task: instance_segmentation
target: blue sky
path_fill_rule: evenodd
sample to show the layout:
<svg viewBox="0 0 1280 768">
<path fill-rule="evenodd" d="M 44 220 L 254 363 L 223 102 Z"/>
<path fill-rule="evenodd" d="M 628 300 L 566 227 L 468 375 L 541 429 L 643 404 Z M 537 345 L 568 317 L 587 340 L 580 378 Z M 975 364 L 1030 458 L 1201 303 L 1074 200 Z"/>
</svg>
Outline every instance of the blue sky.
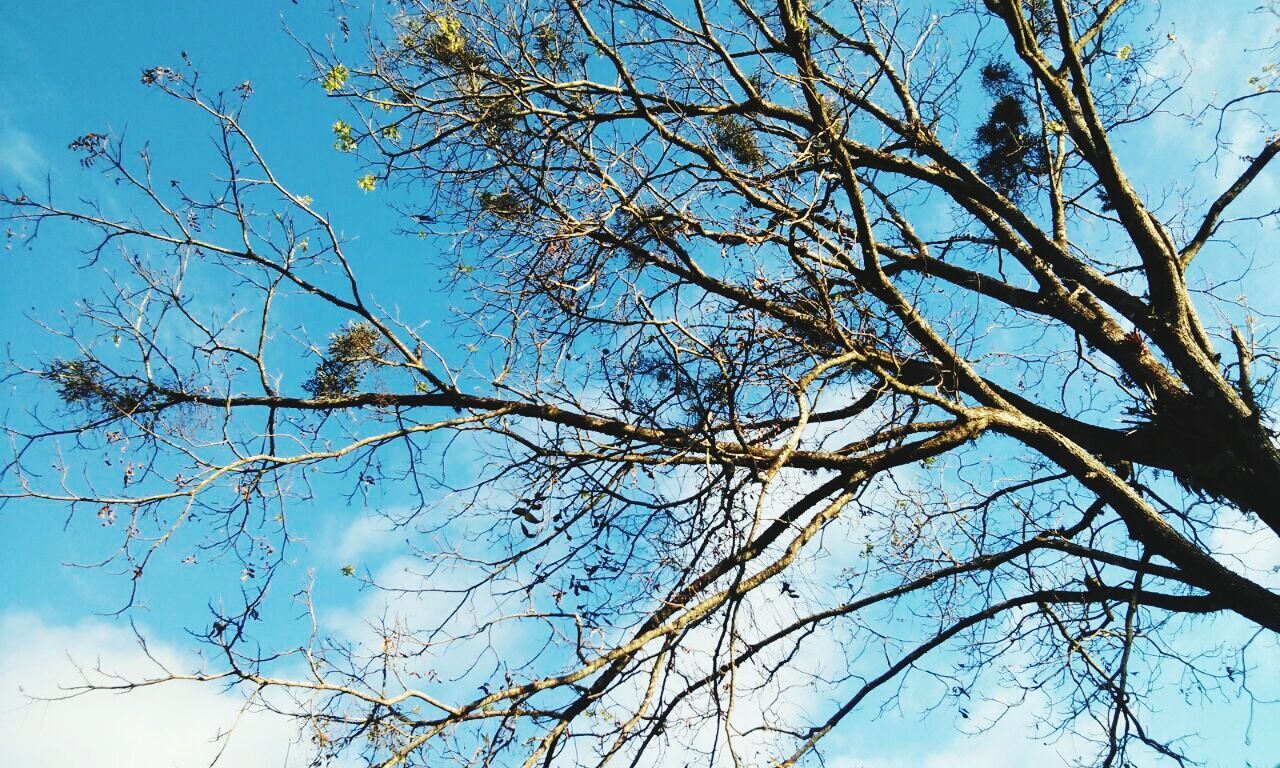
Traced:
<svg viewBox="0 0 1280 768">
<path fill-rule="evenodd" d="M 113 201 L 112 186 L 80 168 L 65 146 L 78 135 L 108 128 L 138 145 L 149 140 L 159 173 L 194 179 L 208 173 L 211 148 L 206 127 L 137 81 L 143 68 L 176 62 L 180 51 L 189 52 L 206 82 L 231 87 L 248 79 L 256 90 L 247 116 L 256 141 L 292 190 L 313 196 L 354 239 L 352 257 L 382 303 L 405 307 L 419 322 L 448 323 L 450 300 L 427 265 L 430 243 L 389 234 L 396 221 L 379 192 L 363 194 L 354 182 L 363 171 L 352 157 L 333 152 L 332 122 L 345 114 L 313 81 L 306 52 L 283 31 L 317 44 L 335 31 L 324 2 L 77 3 L 73 5 L 0 0 L 0 186 L 40 187 L 48 174 L 56 194 Z M 16 505 L 0 510 L 0 537 L 22 545 L 6 549 L 0 603 L 0 751 L 12 765 L 69 768 L 92 756 L 97 766 L 140 768 L 207 764 L 215 727 L 229 727 L 237 717 L 236 694 L 192 686 L 28 706 L 15 689 L 47 694 L 53 684 L 75 684 L 75 672 L 66 658 L 119 670 L 138 669 L 141 662 L 128 622 L 107 615 L 123 601 L 128 580 L 65 565 L 98 557 L 110 540 L 94 519 L 70 519 L 56 506 Z M 1077 748 L 1069 742 L 1043 743 L 1032 738 L 1034 707 L 1016 710 L 982 737 L 968 738 L 948 714 L 924 720 L 911 699 L 876 722 L 865 716 L 839 734 L 828 757 L 839 767 L 1053 765 Z M 397 557 L 400 534 L 361 510 L 332 502 L 311 504 L 295 520 L 307 545 L 294 549 L 281 600 L 315 576 L 316 594 L 330 629 L 358 636 L 363 621 L 384 611 L 385 603 L 339 573 L 348 563 L 390 579 L 410 563 Z M 76 255 L 83 243 L 71 233 L 53 230 L 34 248 L 0 252 L 6 278 L 0 288 L 0 337 L 20 360 L 49 350 L 32 320 L 57 321 L 57 310 L 98 292 L 109 275 Z M 1248 77 L 1247 65 L 1230 54 L 1257 33 L 1251 2 L 1177 3 L 1156 28 L 1178 37 L 1180 51 L 1199 67 L 1187 91 L 1202 94 L 1214 84 Z M 183 664 L 190 645 L 182 629 L 205 621 L 207 603 L 234 595 L 236 573 L 184 568 L 175 561 L 147 586 L 146 609 L 132 615 L 159 656 Z M 1277 712 L 1257 709 L 1250 744 L 1239 711 L 1170 696 L 1168 717 L 1202 733 L 1213 749 L 1196 749 L 1215 765 L 1270 765 L 1280 758 L 1280 736 L 1264 726 Z M 297 747 L 289 758 L 290 723 L 251 713 L 231 742 L 226 765 L 267 768 L 303 754 Z M 1157 144 L 1122 145 L 1121 150 L 1144 183 L 1157 190 L 1170 170 Z M 1208 198 L 1240 163 L 1228 156 L 1221 165 L 1199 168 Z M 1261 572 L 1280 562 L 1280 552 L 1240 541 Z M 1244 152 L 1257 133 L 1246 120 L 1231 125 Z M 296 628 L 297 611 L 277 612 L 282 637 Z M 1186 141 L 1180 122 L 1168 121 L 1168 143 Z M 1255 202 L 1276 197 L 1273 181 L 1253 191 Z M 371 11 L 353 5 L 349 16 L 357 30 Z M 404 500 L 376 495 L 373 506 L 393 507 Z M 1219 634 L 1240 631 L 1226 623 L 1211 626 Z M 29 406 L 5 397 L 8 410 Z M 995 712 L 976 712 L 974 723 Z M 1231 253 L 1205 256 L 1229 261 Z M 317 339 L 329 330 L 310 329 Z"/>
<path fill-rule="evenodd" d="M 284 36 L 282 10 L 267 3 L 246 3 L 236 12 L 212 13 L 192 3 L 123 14 L 114 4 L 91 4 L 57 20 L 38 4 L 14 4 L 2 33 L 5 73 L 0 83 L 0 134 L 6 148 L 1 166 L 7 182 L 42 188 L 47 171 L 56 197 L 117 201 L 110 184 L 94 173 L 81 171 L 66 144 L 88 131 L 123 133 L 135 148 L 148 141 L 158 160 L 158 173 L 197 180 L 211 172 L 207 159 L 212 146 L 207 127 L 166 99 L 137 85 L 142 68 L 175 61 L 185 46 L 211 80 L 233 85 L 246 79 L 262 80 L 263 98 L 289 107 L 279 120 L 262 121 L 264 144 L 290 176 L 376 218 L 382 208 L 364 200 L 354 186 L 355 166 L 331 152 L 327 116 L 333 113 L 317 88 L 308 88 L 300 76 L 306 72 L 304 54 Z M 55 232 L 37 252 L 9 252 L 3 321 L 6 341 L 21 357 L 34 318 L 57 322 L 58 310 L 98 294 L 108 276 L 106 267 L 87 266 L 74 254 L 86 244 L 68 232 Z M 48 608 L 74 615 L 104 610 L 118 585 L 100 582 L 95 576 L 54 566 L 57 561 L 81 561 L 84 535 L 60 536 L 52 525 L 39 528 L 48 536 L 40 548 L 28 550 L 16 572 L 22 584 L 0 598 L 0 604 L 25 605 L 45 592 Z M 325 169 L 307 161 L 319 153 L 331 162 Z M 26 525 L 12 515 L 4 515 L 4 526 Z M 48 355 L 48 345 L 32 351 Z"/>
<path fill-rule="evenodd" d="M 208 82 L 230 87 L 250 79 L 263 108 L 253 116 L 254 136 L 288 183 L 360 227 L 353 253 L 395 270 L 402 280 L 380 280 L 387 303 L 410 298 L 422 320 L 444 315 L 444 301 L 421 270 L 420 242 L 388 236 L 394 219 L 382 200 L 355 187 L 360 168 L 354 159 L 334 152 L 331 126 L 340 109 L 311 81 L 307 53 L 287 36 L 284 26 L 320 45 L 335 26 L 323 9 L 278 2 L 132 4 L 80 3 L 58 9 L 39 3 L 3 2 L 0 45 L 0 184 L 39 190 L 49 175 L 55 195 L 124 203 L 96 173 L 82 171 L 66 144 L 88 131 L 122 133 L 135 148 L 149 142 L 160 175 L 199 180 L 214 169 L 209 125 L 138 82 L 143 68 L 174 64 L 185 49 Z M 127 621 L 109 616 L 127 597 L 128 580 L 67 565 L 94 560 L 111 544 L 111 534 L 89 516 L 71 521 L 54 505 L 29 505 L 0 512 L 0 535 L 25 544 L 5 555 L 6 584 L 0 592 L 0 742 L 4 765 L 77 766 L 90 756 L 99 766 L 205 766 L 216 750 L 210 739 L 235 721 L 239 699 L 212 687 L 195 687 L 31 706 L 18 693 L 18 687 L 43 696 L 79 681 L 68 656 L 92 666 L 138 671 L 141 657 Z M 32 332 L 34 320 L 59 321 L 59 308 L 98 294 L 110 276 L 105 267 L 86 266 L 77 252 L 85 244 L 72 233 L 61 231 L 44 236 L 38 249 L 6 251 L 0 336 L 18 359 L 49 355 L 51 342 Z M 317 592 L 334 611 L 362 612 L 355 581 L 341 577 L 340 568 L 349 563 L 363 566 L 396 539 L 376 522 L 344 508 L 316 506 L 300 533 L 306 540 L 280 593 L 286 596 L 305 584 L 307 570 L 315 569 Z M 234 596 L 238 580 L 228 567 L 211 588 L 206 570 L 167 563 L 145 595 L 145 608 L 133 616 L 161 656 L 190 667 L 185 629 L 207 623 L 209 603 Z M 295 729 L 279 719 L 248 716 L 225 756 L 228 766 L 277 766 L 289 751 Z M 290 624 L 297 611 L 281 611 L 282 623 Z M 5 409 L 19 408 L 9 392 Z M 323 339 L 329 328 L 315 328 L 314 336 Z"/>
</svg>

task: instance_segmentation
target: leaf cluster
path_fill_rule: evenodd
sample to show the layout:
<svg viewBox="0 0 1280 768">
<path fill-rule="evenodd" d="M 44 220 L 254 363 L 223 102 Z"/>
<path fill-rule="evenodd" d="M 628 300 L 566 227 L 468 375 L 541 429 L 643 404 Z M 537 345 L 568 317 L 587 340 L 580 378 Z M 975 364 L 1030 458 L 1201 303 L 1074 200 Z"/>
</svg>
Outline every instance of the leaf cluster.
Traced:
<svg viewBox="0 0 1280 768">
<path fill-rule="evenodd" d="M 71 360 L 57 360 L 45 368 L 42 375 L 56 386 L 58 398 L 68 406 L 79 407 L 112 415 L 131 414 L 145 403 L 147 392 L 146 388 L 111 382 L 107 371 L 96 361 L 89 358 L 80 358 Z"/>
<path fill-rule="evenodd" d="M 1015 199 L 1025 194 L 1031 184 L 1032 178 L 1047 171 L 1047 161 L 1039 132 L 1033 130 L 1026 106 L 1027 100 L 1008 63 L 998 60 L 986 64 L 981 71 L 982 86 L 995 100 L 986 121 L 977 129 L 975 139 L 981 151 L 976 164 L 979 174 L 1003 194 Z"/>
<path fill-rule="evenodd" d="M 481 212 L 506 221 L 517 221 L 524 217 L 530 210 L 529 204 L 514 192 L 505 190 L 497 193 L 481 192 L 478 196 Z"/>
<path fill-rule="evenodd" d="M 432 61 L 456 71 L 470 71 L 483 64 L 483 58 L 468 40 L 461 21 L 457 16 L 447 12 L 437 11 L 406 20 L 404 33 L 400 37 L 400 43 L 405 49 L 426 60 Z"/>
<path fill-rule="evenodd" d="M 739 164 L 755 169 L 762 167 L 768 158 L 761 148 L 757 134 L 746 121 L 734 115 L 716 115 L 710 119 L 713 142 L 717 148 L 728 153 Z"/>
<path fill-rule="evenodd" d="M 349 395 L 357 391 L 370 366 L 380 363 L 389 348 L 381 335 L 373 326 L 365 322 L 352 322 L 332 336 L 325 355 L 303 388 L 315 397 L 323 399 Z"/>
</svg>

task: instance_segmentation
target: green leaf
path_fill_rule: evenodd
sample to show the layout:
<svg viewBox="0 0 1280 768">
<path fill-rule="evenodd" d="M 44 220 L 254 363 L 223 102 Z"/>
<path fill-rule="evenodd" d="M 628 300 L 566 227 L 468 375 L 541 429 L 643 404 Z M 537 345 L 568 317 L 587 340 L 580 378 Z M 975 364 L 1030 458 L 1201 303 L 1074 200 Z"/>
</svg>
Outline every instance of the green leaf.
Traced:
<svg viewBox="0 0 1280 768">
<path fill-rule="evenodd" d="M 342 89 L 348 79 L 349 73 L 348 68 L 339 63 L 330 68 L 325 74 L 321 80 L 321 84 L 325 91 L 330 93 Z"/>
<path fill-rule="evenodd" d="M 342 120 L 338 120 L 331 126 L 335 136 L 334 148 L 339 151 L 348 152 L 354 151 L 357 147 L 357 143 L 353 135 L 353 130 L 350 124 Z"/>
</svg>

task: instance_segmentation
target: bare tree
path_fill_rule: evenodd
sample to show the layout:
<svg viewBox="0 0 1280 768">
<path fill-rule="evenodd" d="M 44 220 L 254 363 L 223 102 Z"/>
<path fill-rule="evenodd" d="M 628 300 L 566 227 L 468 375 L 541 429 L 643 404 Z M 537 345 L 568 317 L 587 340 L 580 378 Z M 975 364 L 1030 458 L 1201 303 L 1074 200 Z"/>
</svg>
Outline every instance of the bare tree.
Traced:
<svg viewBox="0 0 1280 768">
<path fill-rule="evenodd" d="M 379 765 L 544 765 L 797 764 L 860 706 L 886 706 L 906 688 L 960 709 L 1003 685 L 1061 730 L 1097 740 L 1096 765 L 1124 765 L 1145 755 L 1184 763 L 1177 737 L 1149 720 L 1147 704 L 1172 675 L 1241 703 L 1250 695 L 1242 677 L 1280 632 L 1280 594 L 1212 545 L 1218 532 L 1245 519 L 1265 538 L 1280 534 L 1280 462 L 1273 432 L 1275 355 L 1260 311 L 1235 296 L 1246 280 L 1201 269 L 1200 254 L 1230 246 L 1242 220 L 1274 229 L 1276 211 L 1236 210 L 1280 149 L 1261 133 L 1243 170 L 1202 203 L 1186 189 L 1147 194 L 1129 177 L 1113 142 L 1141 136 L 1175 87 L 1145 74 L 1171 40 L 1124 0 L 994 0 L 942 3 L 776 1 L 461 0 L 408 3 L 370 32 L 363 63 L 312 47 L 318 83 L 352 109 L 334 128 L 336 148 L 368 160 L 361 186 L 396 194 L 406 230 L 434 245 L 462 312 L 454 329 L 427 334 L 411 306 L 390 312 L 373 301 L 337 224 L 275 174 L 245 128 L 248 89 L 208 96 L 190 67 L 149 69 L 142 80 L 210 118 L 223 153 L 218 186 L 209 193 L 151 179 L 150 160 L 97 133 L 72 146 L 135 195 L 141 212 L 127 218 L 14 190 L 3 197 L 8 222 L 26 237 L 62 220 L 98 233 L 92 259 L 115 259 L 118 285 L 61 334 L 78 350 L 27 368 L 27 380 L 55 389 L 66 409 L 13 424 L 6 499 L 51 501 L 127 524 L 114 557 L 136 585 L 181 535 L 243 565 L 244 603 L 219 608 L 204 638 L 217 651 L 206 670 L 96 685 L 127 688 L 183 678 L 240 682 L 259 705 L 299 716 L 323 760 L 348 751 Z M 433 600 L 420 623 L 388 622 L 368 648 L 317 630 L 294 650 L 262 646 L 253 633 L 290 543 L 290 511 L 339 476 L 352 494 L 389 487 L 418 501 L 402 518 L 421 582 L 375 585 Z M 1215 641 L 1185 631 L 1234 617 L 1256 632 L 1222 661 L 1204 660 Z M 107 448 L 128 447 L 123 489 L 81 466 Z M 1170 148 L 1169 162 L 1191 165 L 1219 147 Z M 317 340 L 297 333 L 299 316 L 330 334 Z M 1241 84 L 1260 113 L 1272 92 Z"/>
</svg>

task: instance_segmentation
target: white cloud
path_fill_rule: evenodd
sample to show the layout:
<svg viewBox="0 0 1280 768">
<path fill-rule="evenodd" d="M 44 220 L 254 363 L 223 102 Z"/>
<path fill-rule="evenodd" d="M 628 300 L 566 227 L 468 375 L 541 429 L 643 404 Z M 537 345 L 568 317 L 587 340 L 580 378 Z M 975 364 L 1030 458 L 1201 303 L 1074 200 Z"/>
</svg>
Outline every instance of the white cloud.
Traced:
<svg viewBox="0 0 1280 768">
<path fill-rule="evenodd" d="M 1265 586 L 1280 589 L 1280 537 L 1256 519 L 1247 517 L 1233 510 L 1228 510 L 1223 513 L 1211 535 L 1210 546 L 1216 558 L 1231 568 L 1243 571 L 1244 575 Z"/>
<path fill-rule="evenodd" d="M 0 186 L 7 187 L 16 182 L 26 187 L 34 187 L 39 184 L 47 164 L 29 135 L 23 131 L 10 127 L 2 127 L 0 131 Z"/>
<path fill-rule="evenodd" d="M 950 725 L 937 723 L 940 718 L 932 718 L 916 725 L 922 736 L 913 748 L 903 749 L 901 745 L 886 744 L 874 735 L 875 728 L 852 736 L 842 753 L 827 761 L 829 768 L 1022 768 L 1033 765 L 1070 765 L 1092 753 L 1093 747 L 1082 739 L 1068 735 L 1056 739 L 1036 738 L 1044 734 L 1037 713 L 1044 704 L 1040 696 L 1032 694 L 1032 700 L 1010 710 L 995 702 L 980 703 L 971 714 L 970 722 L 989 727 L 978 733 L 968 734 L 955 729 L 947 736 Z M 908 757 L 894 757 L 895 752 L 915 753 Z M 930 745 L 921 755 L 918 747 L 922 744 Z"/>
<path fill-rule="evenodd" d="M 402 541 L 406 536 L 394 527 L 395 516 L 369 513 L 350 521 L 342 518 L 334 522 L 331 530 L 317 539 L 313 549 L 328 564 L 358 564 L 371 555 L 382 552 Z"/>
<path fill-rule="evenodd" d="M 52 624 L 30 613 L 10 613 L 0 617 L 0 749 L 5 765 L 37 768 L 183 768 L 208 766 L 223 745 L 213 740 L 219 732 L 236 725 L 219 764 L 239 768 L 290 768 L 307 764 L 307 747 L 294 744 L 296 729 L 291 720 L 267 713 L 247 712 L 236 722 L 243 698 L 215 685 L 179 682 L 122 694 L 96 693 L 67 700 L 33 702 L 29 697 L 58 696 L 60 686 L 73 686 L 81 680 L 76 665 L 127 674 L 155 673 L 128 629 L 101 619 L 69 625 Z M 180 666 L 185 657 L 167 646 L 151 646 L 152 653 L 162 661 Z"/>
</svg>

